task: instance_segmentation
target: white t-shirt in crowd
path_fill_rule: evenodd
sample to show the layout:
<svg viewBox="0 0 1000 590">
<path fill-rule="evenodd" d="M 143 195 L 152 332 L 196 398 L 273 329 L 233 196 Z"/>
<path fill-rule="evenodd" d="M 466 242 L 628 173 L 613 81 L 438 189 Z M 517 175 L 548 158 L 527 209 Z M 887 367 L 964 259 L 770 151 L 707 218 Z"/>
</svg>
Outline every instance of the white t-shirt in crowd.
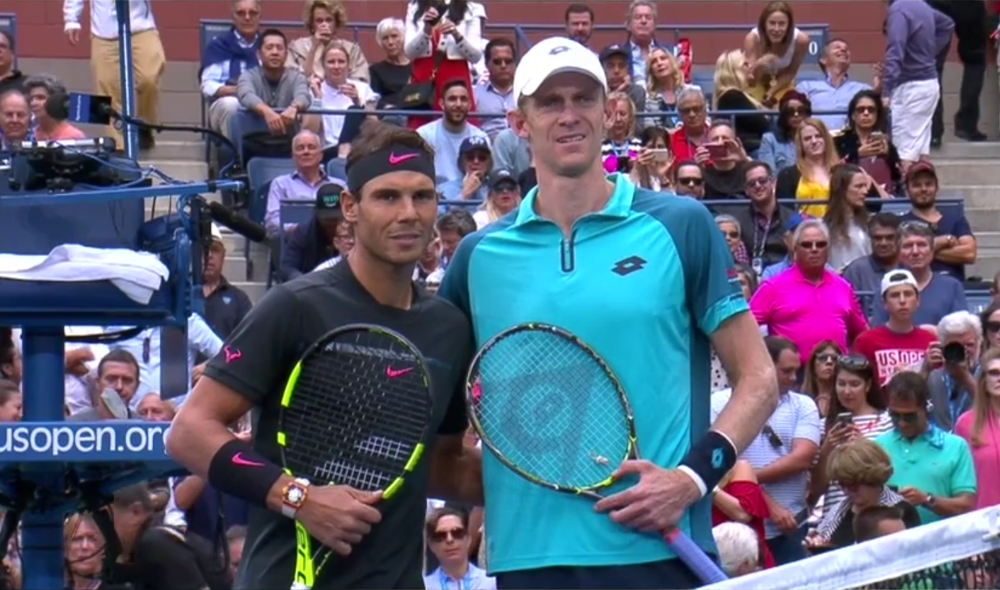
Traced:
<svg viewBox="0 0 1000 590">
<path fill-rule="evenodd" d="M 418 134 L 435 149 L 435 166 L 438 184 L 462 178 L 458 163 L 460 146 L 466 138 L 478 136 L 484 138 L 487 144 L 490 145 L 489 137 L 481 128 L 466 122 L 460 132 L 453 132 L 445 128 L 441 118 L 423 125 L 417 129 Z"/>
<path fill-rule="evenodd" d="M 336 88 L 331 87 L 324 81 L 321 85 L 321 97 L 318 102 L 323 109 L 331 109 L 344 110 L 354 106 L 353 100 L 342 93 Z M 323 138 L 324 146 L 334 146 L 339 144 L 339 140 L 344 126 L 345 115 L 322 115 Z M 347 83 L 353 85 L 357 90 L 362 106 L 376 103 L 380 98 L 365 81 L 348 79 Z"/>
</svg>

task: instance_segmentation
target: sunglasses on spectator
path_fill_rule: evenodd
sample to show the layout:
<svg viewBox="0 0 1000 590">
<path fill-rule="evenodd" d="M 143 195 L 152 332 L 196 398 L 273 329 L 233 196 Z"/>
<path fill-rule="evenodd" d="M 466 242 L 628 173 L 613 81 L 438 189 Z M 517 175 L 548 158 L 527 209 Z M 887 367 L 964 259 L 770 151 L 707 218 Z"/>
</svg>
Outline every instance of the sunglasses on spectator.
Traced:
<svg viewBox="0 0 1000 590">
<path fill-rule="evenodd" d="M 838 358 L 838 354 L 829 353 L 825 353 L 817 356 L 816 358 L 818 362 L 826 364 L 831 364 L 836 362 Z"/>
<path fill-rule="evenodd" d="M 988 321 L 985 326 L 988 333 L 995 334 L 1000 332 L 1000 322 L 994 321 Z"/>
<path fill-rule="evenodd" d="M 439 530 L 434 531 L 430 536 L 431 541 L 438 543 L 446 541 L 449 537 L 457 541 L 462 540 L 466 538 L 467 532 L 464 528 L 455 528 L 457 529 Z"/>
<path fill-rule="evenodd" d="M 490 156 L 489 154 L 481 152 L 471 152 L 465 155 L 465 159 L 471 161 L 485 162 L 489 160 Z"/>
<path fill-rule="evenodd" d="M 914 229 L 931 230 L 932 226 L 928 223 L 924 221 L 920 220 L 910 220 L 904 222 L 900 224 L 899 228 L 904 231 Z"/>
<path fill-rule="evenodd" d="M 800 247 L 806 250 L 822 250 L 828 247 L 828 241 L 805 241 L 798 243 Z"/>
<path fill-rule="evenodd" d="M 870 364 L 868 359 L 863 356 L 854 354 L 838 356 L 837 362 L 838 366 L 849 371 L 862 371 L 870 369 Z"/>
<path fill-rule="evenodd" d="M 691 187 L 696 186 L 702 186 L 704 183 L 704 179 L 695 177 L 689 177 L 685 178 L 678 178 L 677 182 L 678 184 Z"/>
<path fill-rule="evenodd" d="M 739 232 L 733 231 L 726 231 L 728 232 L 723 232 L 726 237 L 729 238 L 735 239 L 740 237 L 740 236 Z"/>
<path fill-rule="evenodd" d="M 778 435 L 768 423 L 763 427 L 762 432 L 767 438 L 769 443 L 773 448 L 778 449 L 782 448 L 783 442 L 779 435 Z"/>
<path fill-rule="evenodd" d="M 494 65 L 510 65 L 514 63 L 514 59 L 496 58 L 489 61 Z"/>
<path fill-rule="evenodd" d="M 855 108 L 855 112 L 862 114 L 874 114 L 877 112 L 877 108 L 874 106 L 859 106 Z"/>
<path fill-rule="evenodd" d="M 895 423 L 915 424 L 919 419 L 919 412 L 897 412 L 889 409 L 888 413 L 892 422 Z"/>
<path fill-rule="evenodd" d="M 787 109 L 787 113 L 792 116 L 804 116 L 806 117 L 811 116 L 811 111 L 803 107 L 796 107 Z"/>
<path fill-rule="evenodd" d="M 759 177 L 761 178 L 750 179 L 745 182 L 745 188 L 758 188 L 766 186 L 770 181 L 770 177 Z"/>
<path fill-rule="evenodd" d="M 677 110 L 683 115 L 688 115 L 701 113 L 704 109 L 704 106 L 693 106 L 689 107 L 684 107 Z"/>
</svg>

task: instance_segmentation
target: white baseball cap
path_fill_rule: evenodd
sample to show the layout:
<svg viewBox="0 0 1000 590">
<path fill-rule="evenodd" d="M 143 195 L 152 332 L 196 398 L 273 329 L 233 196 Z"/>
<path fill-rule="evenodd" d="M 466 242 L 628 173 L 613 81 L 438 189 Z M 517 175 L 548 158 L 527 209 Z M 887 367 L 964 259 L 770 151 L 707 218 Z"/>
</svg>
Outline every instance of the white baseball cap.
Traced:
<svg viewBox="0 0 1000 590">
<path fill-rule="evenodd" d="M 223 237 L 220 229 L 215 223 L 211 223 L 211 239 L 224 243 Z"/>
<path fill-rule="evenodd" d="M 531 96 L 546 79 L 556 74 L 566 72 L 576 72 L 588 75 L 600 83 L 607 90 L 607 81 L 605 73 L 597 55 L 592 51 L 577 42 L 565 37 L 550 37 L 536 44 L 522 57 L 514 75 L 513 90 L 516 102 L 523 96 Z"/>
<path fill-rule="evenodd" d="M 884 297 L 886 293 L 890 288 L 898 286 L 907 285 L 911 286 L 919 292 L 919 287 L 917 281 L 910 271 L 901 269 L 895 269 L 887 272 L 883 277 L 881 283 L 881 295 Z"/>
</svg>

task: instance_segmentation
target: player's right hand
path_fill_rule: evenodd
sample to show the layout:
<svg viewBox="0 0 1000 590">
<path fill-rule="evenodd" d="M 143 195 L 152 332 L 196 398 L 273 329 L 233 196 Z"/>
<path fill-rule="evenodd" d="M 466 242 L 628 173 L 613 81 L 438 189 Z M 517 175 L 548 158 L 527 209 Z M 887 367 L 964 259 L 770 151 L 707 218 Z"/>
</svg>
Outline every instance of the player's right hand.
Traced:
<svg viewBox="0 0 1000 590">
<path fill-rule="evenodd" d="M 345 556 L 350 554 L 353 546 L 361 541 L 363 537 L 371 531 L 371 526 L 381 521 L 381 514 L 374 506 L 381 498 L 381 492 L 373 493 L 362 492 L 347 486 L 318 486 L 314 485 L 309 488 L 308 497 L 296 514 L 296 518 L 306 529 L 312 537 L 339 555 Z"/>
</svg>

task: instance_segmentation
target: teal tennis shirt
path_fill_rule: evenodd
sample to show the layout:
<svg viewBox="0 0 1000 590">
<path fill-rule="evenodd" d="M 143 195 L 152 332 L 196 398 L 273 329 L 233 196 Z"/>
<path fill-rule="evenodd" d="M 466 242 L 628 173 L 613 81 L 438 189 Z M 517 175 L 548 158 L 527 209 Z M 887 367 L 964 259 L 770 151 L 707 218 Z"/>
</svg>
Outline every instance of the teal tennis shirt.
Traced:
<svg viewBox="0 0 1000 590">
<path fill-rule="evenodd" d="M 665 468 L 675 468 L 710 425 L 710 336 L 730 317 L 747 311 L 728 249 L 709 211 L 696 200 L 640 189 L 620 175 L 612 175 L 615 191 L 604 209 L 577 220 L 567 240 L 558 226 L 533 212 L 538 188 L 529 192 L 517 210 L 463 240 L 451 262 L 438 294 L 454 303 L 471 319 L 478 348 L 502 330 L 527 322 L 551 323 L 576 335 L 602 356 L 619 378 L 632 404 L 641 457 Z M 557 566 L 605 566 L 647 563 L 675 557 L 658 535 L 638 533 L 613 523 L 607 515 L 594 512 L 592 500 L 548 490 L 522 479 L 485 451 L 483 461 L 488 561 L 491 573 Z M 707 552 L 715 553 L 710 520 L 710 496 L 690 508 L 680 527 Z M 626 481 L 615 487 L 614 492 L 636 482 Z"/>
</svg>

